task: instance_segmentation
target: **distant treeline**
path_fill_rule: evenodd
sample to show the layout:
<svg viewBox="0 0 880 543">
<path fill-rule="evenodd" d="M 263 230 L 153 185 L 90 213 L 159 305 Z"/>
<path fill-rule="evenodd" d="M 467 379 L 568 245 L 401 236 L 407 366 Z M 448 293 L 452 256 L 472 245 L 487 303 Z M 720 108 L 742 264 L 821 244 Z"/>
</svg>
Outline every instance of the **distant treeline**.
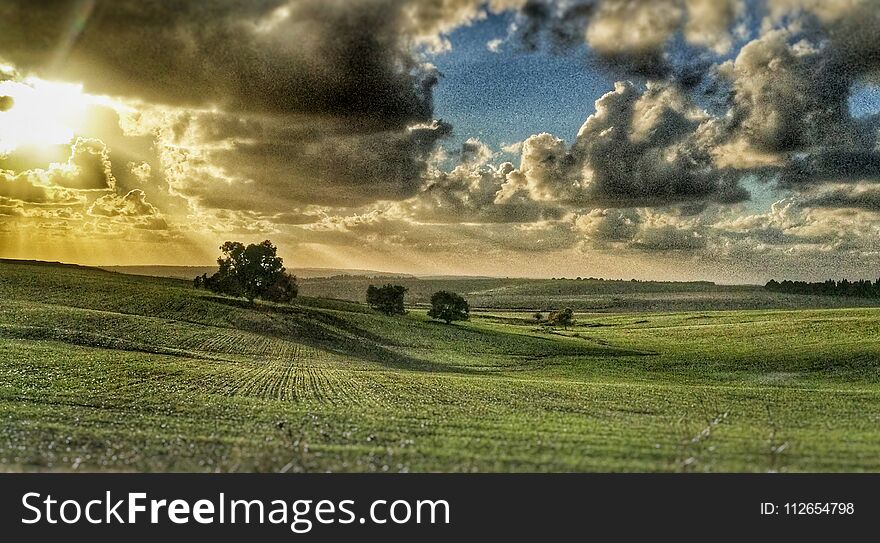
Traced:
<svg viewBox="0 0 880 543">
<path fill-rule="evenodd" d="M 641 284 L 676 285 L 716 286 L 716 282 L 708 281 L 671 281 L 627 279 L 610 279 L 591 277 L 579 277 L 574 278 L 558 277 L 553 277 L 549 279 L 499 277 L 463 276 L 450 275 L 446 276 L 418 276 L 402 274 L 395 275 L 391 274 L 372 275 L 366 274 L 336 274 L 334 275 L 308 277 L 303 279 L 310 281 L 346 280 L 361 281 L 403 280 L 418 281 L 507 281 L 530 282 L 535 283 L 545 281 L 584 281 L 608 283 L 632 283 Z"/>
<path fill-rule="evenodd" d="M 769 281 L 764 287 L 771 291 L 792 294 L 824 295 L 835 296 L 846 296 L 868 298 L 880 298 L 880 278 L 876 281 L 865 280 L 851 281 L 844 279 L 840 281 L 828 280 L 821 282 L 810 282 L 785 280 L 781 282 L 774 280 Z"/>
</svg>

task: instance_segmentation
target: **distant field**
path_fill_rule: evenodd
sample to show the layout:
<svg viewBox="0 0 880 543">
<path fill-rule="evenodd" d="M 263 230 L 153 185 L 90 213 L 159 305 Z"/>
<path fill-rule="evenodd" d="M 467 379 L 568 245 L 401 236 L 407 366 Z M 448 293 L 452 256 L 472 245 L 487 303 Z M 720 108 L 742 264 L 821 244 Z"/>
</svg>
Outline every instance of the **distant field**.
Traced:
<svg viewBox="0 0 880 543">
<path fill-rule="evenodd" d="M 578 312 L 576 326 L 554 332 L 532 324 L 530 311 L 478 310 L 471 321 L 450 326 L 429 322 L 420 308 L 403 317 L 383 317 L 358 304 L 307 297 L 290 306 L 257 305 L 193 290 L 187 281 L 130 276 L 83 268 L 0 263 L 0 468 L 6 470 L 257 471 L 878 471 L 880 462 L 880 308 L 841 309 L 708 311 Z M 466 287 L 490 299 L 527 300 L 527 296 L 578 298 L 580 290 L 550 284 L 501 287 L 475 280 Z M 630 290 L 626 299 L 653 299 L 659 292 Z M 689 293 L 704 295 L 713 288 L 702 283 Z M 675 286 L 674 294 L 686 301 L 688 293 Z M 595 296 L 617 296 L 612 287 Z M 311 280 L 302 289 L 313 295 Z"/>
<path fill-rule="evenodd" d="M 414 304 L 427 304 L 432 293 L 442 289 L 453 290 L 465 296 L 473 307 L 499 309 L 549 310 L 570 307 L 576 310 L 596 312 L 687 311 L 692 310 L 781 309 L 859 307 L 871 307 L 880 306 L 879 300 L 822 296 L 792 295 L 770 292 L 760 286 L 744 285 L 720 285 L 704 282 L 642 282 L 582 279 L 469 279 L 446 278 L 438 279 L 346 277 L 332 277 L 300 280 L 301 293 L 308 296 L 364 302 L 367 285 L 388 282 L 404 285 L 409 289 L 408 300 Z"/>
<path fill-rule="evenodd" d="M 127 274 L 156 277 L 161 277 L 191 280 L 197 276 L 204 274 L 211 275 L 217 271 L 217 265 L 210 266 L 106 266 L 99 269 Z M 370 270 L 349 269 L 313 268 L 293 268 L 288 271 L 300 278 L 330 277 L 335 275 L 368 276 L 395 276 L 400 274 L 395 274 Z"/>
<path fill-rule="evenodd" d="M 407 302 L 415 306 L 426 306 L 432 293 L 442 289 L 458 292 L 466 296 L 472 307 L 509 310 L 551 310 L 569 307 L 581 311 L 618 313 L 629 312 L 711 311 L 749 309 L 790 309 L 864 307 L 880 307 L 880 300 L 829 296 L 796 295 L 771 292 L 758 285 L 719 285 L 708 282 L 640 282 L 621 280 L 563 279 L 477 278 L 449 276 L 419 277 L 367 270 L 304 268 L 292 268 L 291 272 L 298 276 L 301 294 L 308 297 L 343 300 L 364 303 L 368 285 L 390 283 L 401 284 L 409 288 Z M 115 266 L 102 269 L 133 275 L 190 280 L 197 275 L 214 273 L 217 267 L 161 266 Z"/>
</svg>

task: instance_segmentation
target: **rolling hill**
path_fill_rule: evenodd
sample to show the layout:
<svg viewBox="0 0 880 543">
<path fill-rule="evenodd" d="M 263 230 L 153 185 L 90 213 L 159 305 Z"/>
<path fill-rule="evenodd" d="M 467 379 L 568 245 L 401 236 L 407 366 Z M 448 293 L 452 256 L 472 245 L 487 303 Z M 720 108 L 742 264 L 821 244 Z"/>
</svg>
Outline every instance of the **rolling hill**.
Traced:
<svg viewBox="0 0 880 543">
<path fill-rule="evenodd" d="M 304 296 L 293 305 L 255 304 L 191 289 L 188 281 L 127 275 L 80 267 L 2 261 L 0 273 L 0 467 L 5 470 L 174 471 L 854 471 L 880 469 L 880 309 L 860 309 L 651 312 L 610 314 L 579 312 L 575 326 L 561 331 L 536 326 L 522 312 L 480 311 L 469 322 L 452 325 L 431 322 L 419 308 L 402 317 L 384 317 L 357 303 Z"/>
</svg>

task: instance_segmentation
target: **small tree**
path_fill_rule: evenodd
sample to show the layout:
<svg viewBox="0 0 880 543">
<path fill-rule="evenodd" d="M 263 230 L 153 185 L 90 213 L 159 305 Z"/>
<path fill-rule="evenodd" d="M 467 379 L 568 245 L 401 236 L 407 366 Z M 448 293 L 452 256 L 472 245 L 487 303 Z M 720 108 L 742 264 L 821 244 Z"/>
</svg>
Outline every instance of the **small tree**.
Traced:
<svg viewBox="0 0 880 543">
<path fill-rule="evenodd" d="M 398 285 L 387 284 L 381 287 L 377 287 L 373 285 L 369 285 L 367 290 L 366 299 L 368 305 L 375 310 L 390 316 L 393 315 L 402 315 L 406 313 L 404 305 L 404 296 L 408 288 Z"/>
<path fill-rule="evenodd" d="M 447 325 L 454 321 L 463 321 L 469 319 L 469 306 L 466 300 L 458 294 L 447 291 L 439 291 L 431 296 L 431 309 L 427 312 L 428 316 L 434 319 L 444 321 Z"/>
<path fill-rule="evenodd" d="M 536 312 L 533 314 L 533 318 L 536 324 L 540 324 L 544 319 L 544 315 L 540 312 Z"/>
<path fill-rule="evenodd" d="M 569 308 L 562 309 L 564 310 L 551 313 L 549 319 L 550 324 L 556 326 L 562 326 L 564 329 L 574 323 L 574 318 L 573 310 Z"/>
</svg>

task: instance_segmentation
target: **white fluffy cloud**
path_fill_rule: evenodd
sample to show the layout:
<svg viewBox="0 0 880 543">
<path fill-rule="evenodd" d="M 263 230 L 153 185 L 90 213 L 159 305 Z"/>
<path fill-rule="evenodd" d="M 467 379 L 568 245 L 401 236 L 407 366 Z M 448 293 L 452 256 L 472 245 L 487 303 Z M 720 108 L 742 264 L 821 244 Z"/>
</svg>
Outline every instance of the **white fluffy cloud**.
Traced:
<svg viewBox="0 0 880 543">
<path fill-rule="evenodd" d="M 715 143 L 717 121 L 691 103 L 689 99 L 672 86 L 651 82 L 643 93 L 630 83 L 620 82 L 615 89 L 596 102 L 596 111 L 584 124 L 570 148 L 560 139 L 548 134 L 535 135 L 523 143 L 520 168 L 508 175 L 508 181 L 499 193 L 497 201 L 502 202 L 524 192 L 533 200 L 562 202 L 574 207 L 628 207 L 666 205 L 699 201 L 735 202 L 749 197 L 738 185 L 737 173 L 716 166 L 713 161 L 712 150 Z"/>
</svg>

